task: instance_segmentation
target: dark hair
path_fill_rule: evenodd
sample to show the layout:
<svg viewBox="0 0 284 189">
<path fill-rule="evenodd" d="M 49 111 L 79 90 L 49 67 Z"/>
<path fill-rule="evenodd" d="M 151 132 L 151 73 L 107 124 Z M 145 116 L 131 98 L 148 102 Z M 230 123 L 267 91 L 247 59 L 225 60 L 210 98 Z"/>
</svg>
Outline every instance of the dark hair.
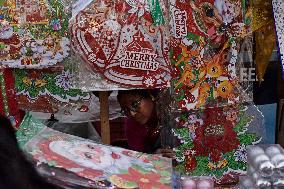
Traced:
<svg viewBox="0 0 284 189">
<path fill-rule="evenodd" d="M 138 95 L 145 98 L 152 98 L 152 97 L 156 98 L 158 95 L 160 91 L 160 89 L 135 89 L 131 90 L 122 90 L 118 91 L 117 100 L 120 101 L 122 97 L 122 96 L 127 95 Z"/>
<path fill-rule="evenodd" d="M 18 146 L 14 130 L 9 120 L 0 114 L 0 189 L 59 189 L 60 187 L 55 186 L 49 183 L 43 178 L 41 177 L 31 163 L 27 160 L 25 156 Z"/>
</svg>

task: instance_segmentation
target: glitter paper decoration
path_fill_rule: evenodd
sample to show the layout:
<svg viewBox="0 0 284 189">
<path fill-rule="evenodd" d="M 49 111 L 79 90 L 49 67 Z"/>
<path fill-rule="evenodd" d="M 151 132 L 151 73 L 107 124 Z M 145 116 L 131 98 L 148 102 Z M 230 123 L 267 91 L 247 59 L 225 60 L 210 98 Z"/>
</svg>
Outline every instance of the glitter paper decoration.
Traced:
<svg viewBox="0 0 284 189">
<path fill-rule="evenodd" d="M 65 64 L 64 69 L 62 66 L 40 70 L 24 70 L 18 69 L 14 71 L 16 92 L 17 100 L 21 109 L 32 111 L 48 112 L 52 112 L 54 113 L 58 111 L 60 107 L 69 107 L 68 104 L 76 106 L 79 111 L 82 105 L 89 107 L 88 106 L 88 101 L 90 98 L 90 93 L 85 93 L 78 89 L 72 89 L 72 81 L 75 76 L 70 70 L 70 68 Z"/>
<path fill-rule="evenodd" d="M 236 183 L 238 180 L 238 176 L 246 173 L 246 164 L 247 160 L 246 149 L 247 145 L 257 144 L 261 141 L 262 125 L 263 118 L 255 106 L 246 104 L 237 104 L 223 107 L 209 107 L 202 110 L 197 110 L 192 112 L 180 113 L 175 120 L 178 126 L 172 129 L 173 133 L 178 141 L 177 145 L 174 150 L 176 154 L 175 159 L 177 165 L 175 169 L 179 172 L 192 176 L 202 176 L 204 175 L 213 177 L 216 184 L 223 184 Z"/>
<path fill-rule="evenodd" d="M 175 1 L 171 2 L 170 10 L 171 20 L 171 34 L 172 34 L 170 55 L 171 57 L 171 62 L 174 67 L 174 78 L 171 82 L 175 92 L 175 98 L 178 103 L 179 108 L 183 110 L 190 110 L 202 108 L 207 105 L 214 106 L 221 106 L 230 103 L 235 103 L 241 100 L 236 71 L 236 65 L 238 57 L 238 50 L 239 40 L 250 32 L 250 25 L 244 21 L 245 17 L 243 11 L 247 12 L 246 5 L 241 1 L 219 0 L 209 0 L 205 1 Z"/>
<path fill-rule="evenodd" d="M 254 130 L 260 131 L 264 128 L 253 128 L 257 126 L 262 127 L 262 117 L 255 106 L 243 103 L 251 100 L 242 92 L 237 73 L 238 64 L 242 59 L 243 54 L 239 54 L 244 37 L 250 38 L 252 32 L 251 25 L 251 10 L 247 1 L 239 0 L 185 0 L 183 1 L 170 1 L 170 24 L 171 28 L 170 53 L 171 63 L 174 68 L 172 83 L 172 92 L 174 99 L 170 105 L 170 114 L 176 122 L 171 130 L 174 135 L 175 149 L 176 170 L 182 174 L 193 176 L 210 176 L 214 178 L 215 184 L 228 184 L 237 183 L 239 174 L 244 174 L 246 169 L 246 154 L 245 150 L 247 145 L 259 143 L 261 139 Z"/>
<path fill-rule="evenodd" d="M 280 0 L 272 0 L 273 9 L 274 15 L 275 25 L 277 34 L 278 42 L 278 46 L 280 54 L 282 66 L 282 71 L 283 69 L 284 70 L 284 43 L 283 45 L 284 38 L 283 33 L 284 23 L 283 18 L 284 20 L 284 2 Z M 284 79 L 284 71 L 283 71 L 282 76 Z"/>
<path fill-rule="evenodd" d="M 171 70 L 168 58 L 168 51 L 169 51 L 167 39 L 168 39 L 166 28 L 165 6 L 161 0 L 146 1 L 142 0 L 133 1 L 129 0 L 117 1 L 111 2 L 103 0 L 98 2 L 93 2 L 84 9 L 80 11 L 73 18 L 71 22 L 72 40 L 72 45 L 76 52 L 80 54 L 84 61 L 87 62 L 94 71 L 100 73 L 106 79 L 123 87 L 130 88 L 148 88 L 167 87 L 171 78 Z"/>
<path fill-rule="evenodd" d="M 127 88 L 124 88 L 118 84 L 112 82 L 107 80 L 103 77 L 101 73 L 97 72 L 94 72 L 92 68 L 91 68 L 80 58 L 75 56 L 71 56 L 72 62 L 73 62 L 73 66 L 72 73 L 77 76 L 76 77 L 72 83 L 73 83 L 74 88 L 80 89 L 85 92 L 96 91 L 107 91 L 120 90 L 124 90 Z"/>
<path fill-rule="evenodd" d="M 10 0 L 0 4 L 0 65 L 13 68 L 40 68 L 50 66 L 62 61 L 66 57 L 69 55 L 69 49 L 70 51 L 67 29 L 68 31 L 68 22 L 71 14 L 68 11 L 68 7 L 59 0 L 41 0 L 37 1 L 33 0 L 28 1 L 24 0 Z"/>
<path fill-rule="evenodd" d="M 17 128 L 20 124 L 21 122 L 22 114 L 19 109 L 15 97 L 14 78 L 12 72 L 12 70 L 8 69 L 1 69 L 0 72 L 0 83 L 1 89 L 0 87 L 1 92 L 0 97 L 0 113 L 5 116 L 7 116 L 10 120 L 12 124 L 12 126 Z"/>
<path fill-rule="evenodd" d="M 258 77 L 258 81 L 263 81 L 263 78 L 270 59 L 274 48 L 275 48 L 276 39 L 276 35 L 275 31 L 273 13 L 272 2 L 271 0 L 263 2 L 264 1 L 258 0 L 253 0 L 251 4 L 252 8 L 252 30 L 254 31 L 255 41 L 255 52 L 256 73 Z"/>
<path fill-rule="evenodd" d="M 17 133 L 17 137 L 24 150 L 31 155 L 38 164 L 44 163 L 51 167 L 64 169 L 68 172 L 72 172 L 79 176 L 95 181 L 101 178 L 103 178 L 114 186 L 121 188 L 140 188 L 155 189 L 153 188 L 167 189 L 171 189 L 171 177 L 172 171 L 171 164 L 171 160 L 157 155 L 150 155 L 124 149 L 95 143 L 85 139 L 59 132 L 46 127 L 41 128 L 43 124 L 31 117 L 26 117 L 20 129 Z M 30 140 L 26 137 L 29 136 Z"/>
</svg>

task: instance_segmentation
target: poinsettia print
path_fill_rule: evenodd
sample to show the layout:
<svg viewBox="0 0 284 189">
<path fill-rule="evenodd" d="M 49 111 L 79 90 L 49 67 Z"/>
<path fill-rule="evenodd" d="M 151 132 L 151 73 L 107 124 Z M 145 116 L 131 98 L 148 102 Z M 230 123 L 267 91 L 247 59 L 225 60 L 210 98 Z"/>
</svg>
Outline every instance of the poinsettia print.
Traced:
<svg viewBox="0 0 284 189">
<path fill-rule="evenodd" d="M 100 178 L 105 178 L 114 186 L 120 188 L 130 188 L 151 189 L 171 189 L 172 167 L 172 163 L 171 159 L 156 155 L 146 154 L 121 148 L 104 145 L 97 143 L 78 137 L 53 130 L 43 125 L 40 121 L 35 119 L 29 115 L 29 118 L 27 115 L 18 134 L 18 140 L 22 142 L 24 150 L 28 153 L 33 156 L 34 160 L 40 163 L 46 164 L 49 166 L 60 168 L 95 182 Z M 34 132 L 25 132 L 31 130 L 36 125 L 38 130 L 33 129 Z"/>
<path fill-rule="evenodd" d="M 154 188 L 165 189 L 170 189 L 171 187 L 165 184 L 161 183 L 161 175 L 159 175 L 153 172 L 146 173 L 142 173 L 139 171 L 132 168 L 129 168 L 128 170 L 128 174 L 122 174 L 116 175 L 119 177 L 123 179 L 129 181 L 134 182 L 136 183 L 138 188 L 141 189 L 150 189 Z"/>
<path fill-rule="evenodd" d="M 126 1 L 131 7 L 131 8 L 128 12 L 128 13 L 133 14 L 137 14 L 137 15 L 139 18 L 143 16 L 145 12 L 149 12 L 150 10 L 150 8 L 147 0 L 126 0 Z"/>
<path fill-rule="evenodd" d="M 176 171 L 193 176 L 208 175 L 212 176 L 217 184 L 222 184 L 237 181 L 239 174 L 244 174 L 246 167 L 246 146 L 256 144 L 261 141 L 261 137 L 254 133 L 250 133 L 248 128 L 255 124 L 259 124 L 261 121 L 260 114 L 255 110 L 252 116 L 250 112 L 254 110 L 255 106 L 247 106 L 239 104 L 235 104 L 222 107 L 208 107 L 203 110 L 202 109 L 194 111 L 179 113 L 175 119 L 177 126 L 171 130 L 177 139 L 176 147 L 174 148 L 175 156 L 174 158 L 177 163 Z M 230 180 L 226 179 L 229 174 L 230 176 Z M 258 118 L 260 122 L 257 123 Z M 195 152 L 193 154 L 189 152 Z"/>
</svg>

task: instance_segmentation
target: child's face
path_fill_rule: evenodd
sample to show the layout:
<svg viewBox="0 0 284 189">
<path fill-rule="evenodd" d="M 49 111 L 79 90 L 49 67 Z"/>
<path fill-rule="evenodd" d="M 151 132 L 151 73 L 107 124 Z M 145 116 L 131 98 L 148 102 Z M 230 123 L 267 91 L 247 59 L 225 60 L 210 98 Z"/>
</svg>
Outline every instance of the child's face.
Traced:
<svg viewBox="0 0 284 189">
<path fill-rule="evenodd" d="M 124 94 L 121 98 L 119 102 L 122 109 L 126 115 L 126 116 L 131 118 L 138 122 L 138 123 L 143 124 L 147 123 L 151 117 L 153 112 L 154 107 L 154 103 L 151 99 L 145 98 L 137 94 L 138 95 L 128 94 Z"/>
</svg>

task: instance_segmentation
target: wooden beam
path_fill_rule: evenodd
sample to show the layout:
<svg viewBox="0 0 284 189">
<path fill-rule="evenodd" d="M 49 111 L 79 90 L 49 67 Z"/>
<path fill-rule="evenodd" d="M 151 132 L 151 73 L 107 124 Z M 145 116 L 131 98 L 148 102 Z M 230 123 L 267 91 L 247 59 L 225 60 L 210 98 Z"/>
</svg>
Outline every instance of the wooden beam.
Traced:
<svg viewBox="0 0 284 189">
<path fill-rule="evenodd" d="M 100 109 L 100 114 L 101 128 L 101 132 L 102 142 L 105 144 L 110 144 L 110 133 L 109 116 L 109 99 L 108 101 L 109 93 L 106 91 L 101 91 L 100 93 L 99 91 Z"/>
</svg>

